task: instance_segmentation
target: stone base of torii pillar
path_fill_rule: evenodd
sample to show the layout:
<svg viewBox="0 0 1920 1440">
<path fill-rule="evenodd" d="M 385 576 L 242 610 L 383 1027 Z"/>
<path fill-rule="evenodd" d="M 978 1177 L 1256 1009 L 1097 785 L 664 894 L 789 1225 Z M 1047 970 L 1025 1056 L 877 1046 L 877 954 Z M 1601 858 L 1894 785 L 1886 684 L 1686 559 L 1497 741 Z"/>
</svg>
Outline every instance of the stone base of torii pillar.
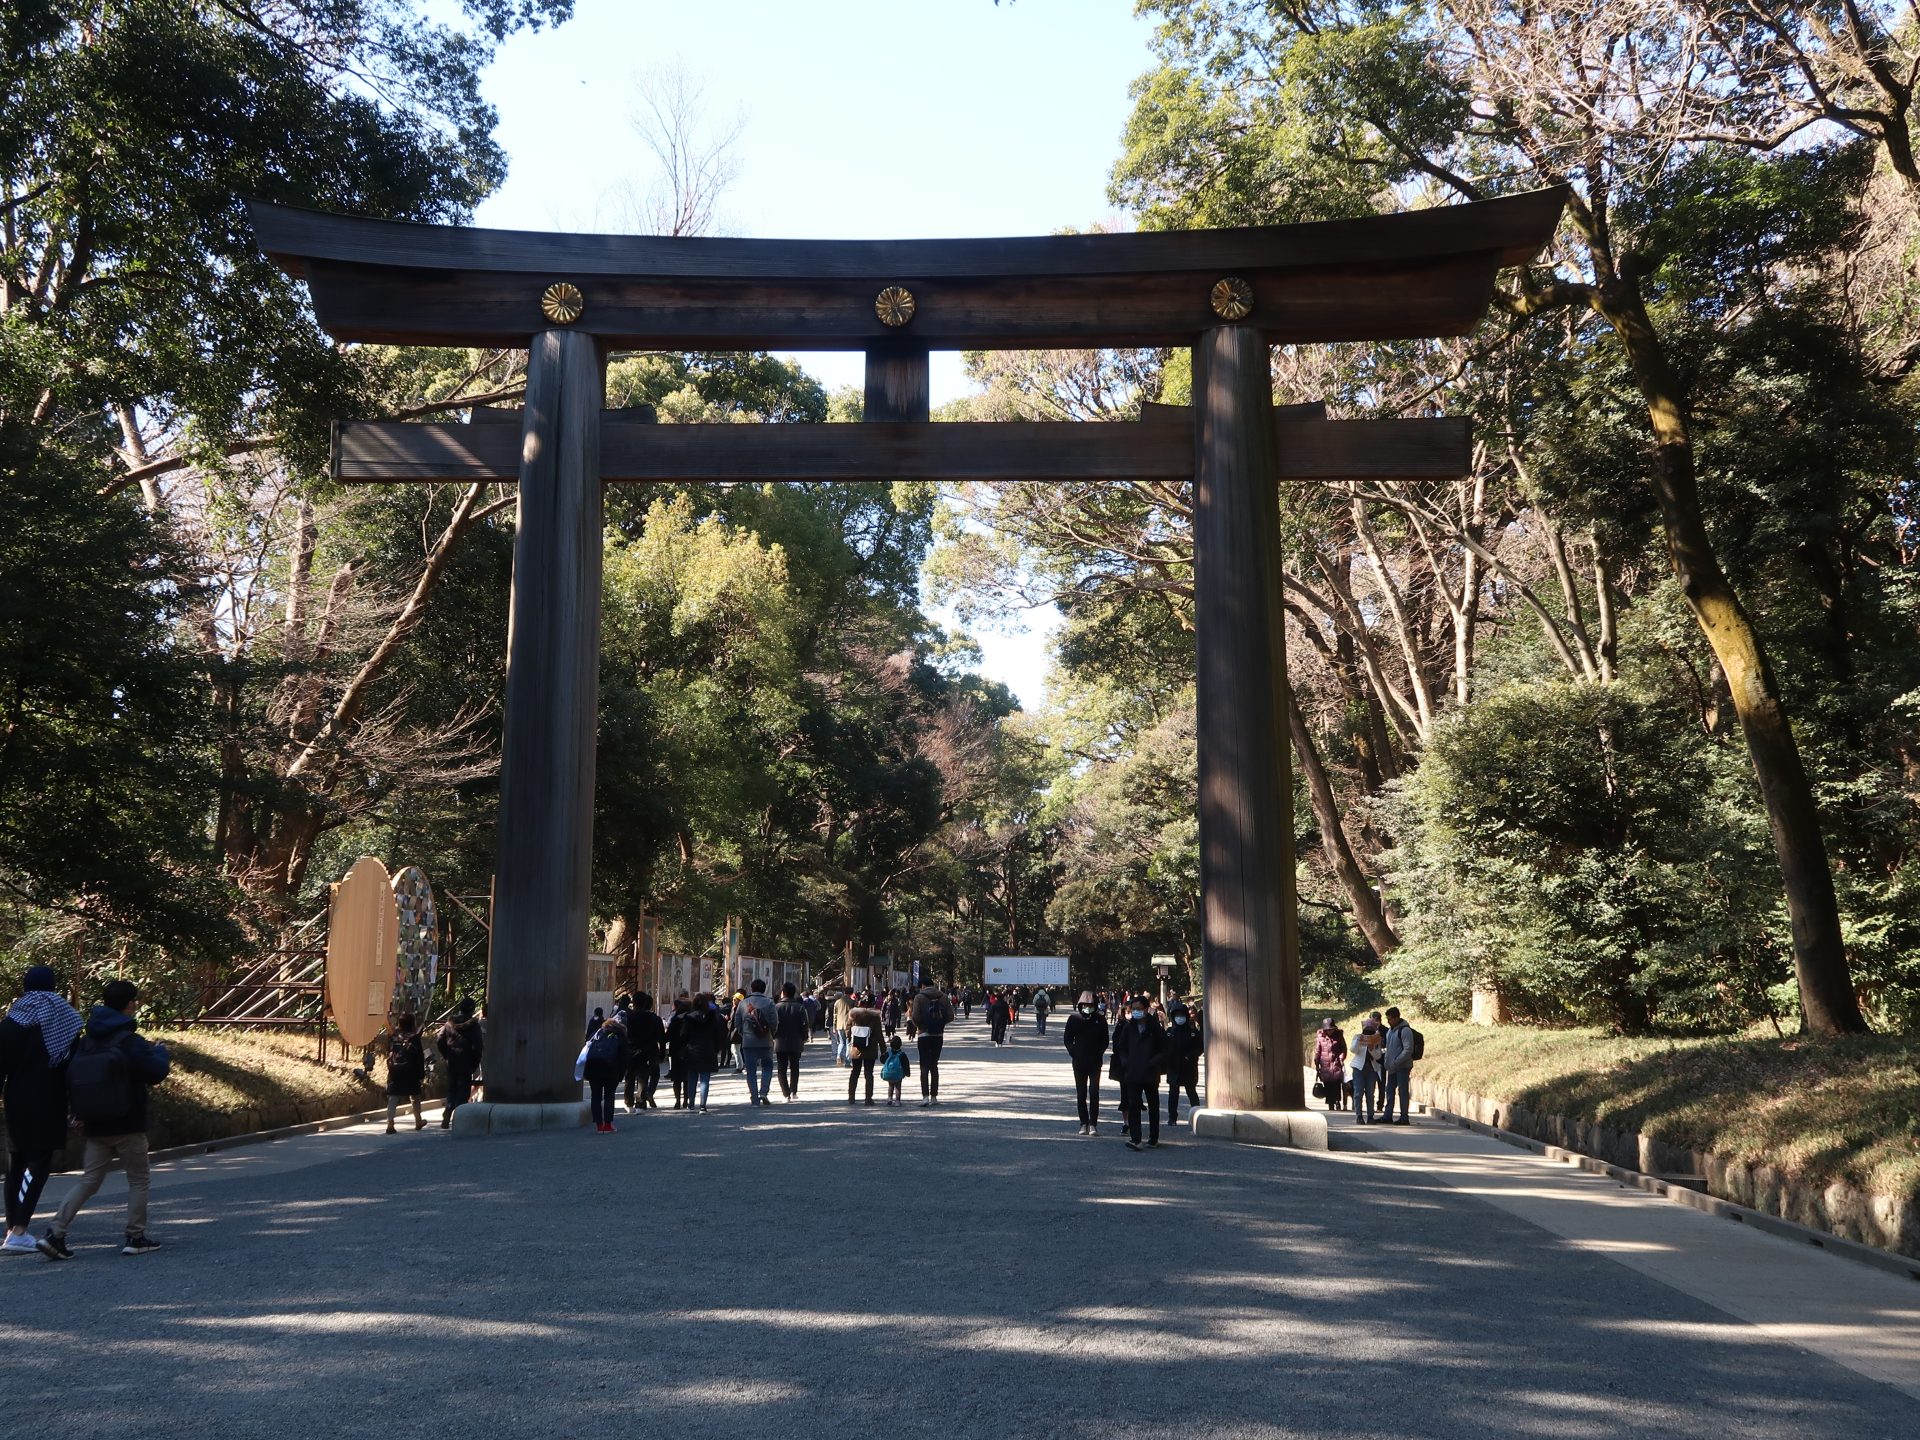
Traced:
<svg viewBox="0 0 1920 1440">
<path fill-rule="evenodd" d="M 1258 1111 L 1202 1108 L 1191 1113 L 1191 1132 L 1196 1138 L 1228 1140 L 1240 1143 L 1326 1151 L 1330 1148 L 1328 1123 L 1325 1112 L 1308 1110 Z"/>
<path fill-rule="evenodd" d="M 589 1123 L 590 1108 L 586 1101 L 542 1103 L 479 1102 L 462 1103 L 453 1113 L 450 1129 L 454 1138 L 470 1138 L 557 1129 L 577 1129 Z"/>
</svg>

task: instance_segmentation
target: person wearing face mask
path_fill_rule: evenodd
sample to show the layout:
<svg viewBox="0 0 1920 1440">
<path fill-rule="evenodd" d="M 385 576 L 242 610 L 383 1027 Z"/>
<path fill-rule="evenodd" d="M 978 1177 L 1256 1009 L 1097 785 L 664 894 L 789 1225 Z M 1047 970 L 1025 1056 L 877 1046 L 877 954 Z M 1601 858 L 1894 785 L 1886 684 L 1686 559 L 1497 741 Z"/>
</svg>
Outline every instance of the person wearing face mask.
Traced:
<svg viewBox="0 0 1920 1440">
<path fill-rule="evenodd" d="M 1157 1148 L 1159 1124 L 1158 1078 L 1167 1064 L 1167 1033 L 1150 1014 L 1144 997 L 1135 996 L 1130 1003 L 1113 1036 L 1113 1052 L 1120 1079 L 1122 1108 L 1128 1129 L 1127 1147 L 1138 1152 L 1141 1148 L 1141 1112 L 1144 1105 L 1150 1125 L 1147 1148 Z"/>
<path fill-rule="evenodd" d="M 1063 1040 L 1073 1063 L 1081 1135 L 1097 1134 L 1101 1062 L 1109 1044 L 1110 1032 L 1104 1013 L 1096 1008 L 1092 992 L 1082 992 L 1073 1013 L 1063 1026 Z"/>
<path fill-rule="evenodd" d="M 1188 1007 L 1176 1000 L 1169 1011 L 1167 1081 L 1167 1120 L 1170 1125 L 1177 1123 L 1180 1091 L 1185 1088 L 1190 1110 L 1199 1108 L 1200 1102 L 1197 1092 L 1200 1058 L 1204 1048 L 1201 1033 Z"/>
</svg>

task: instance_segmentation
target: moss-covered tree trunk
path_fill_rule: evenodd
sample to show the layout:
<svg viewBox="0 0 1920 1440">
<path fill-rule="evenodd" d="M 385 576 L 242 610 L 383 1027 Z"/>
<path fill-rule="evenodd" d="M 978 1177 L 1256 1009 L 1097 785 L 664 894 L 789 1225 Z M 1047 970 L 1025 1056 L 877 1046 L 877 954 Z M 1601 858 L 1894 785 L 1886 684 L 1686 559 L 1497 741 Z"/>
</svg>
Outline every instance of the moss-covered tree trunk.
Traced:
<svg viewBox="0 0 1920 1440">
<path fill-rule="evenodd" d="M 1867 1028 L 1851 981 L 1831 872 L 1812 788 L 1759 633 L 1719 563 L 1706 528 L 1698 494 L 1687 396 L 1650 321 L 1638 283 L 1629 275 L 1607 279 L 1594 291 L 1593 304 L 1620 338 L 1648 408 L 1656 448 L 1652 480 L 1661 509 L 1672 565 L 1686 600 L 1724 672 L 1765 805 L 1782 876 L 1791 925 L 1796 978 L 1807 1028 L 1819 1034 L 1862 1032 Z"/>
</svg>

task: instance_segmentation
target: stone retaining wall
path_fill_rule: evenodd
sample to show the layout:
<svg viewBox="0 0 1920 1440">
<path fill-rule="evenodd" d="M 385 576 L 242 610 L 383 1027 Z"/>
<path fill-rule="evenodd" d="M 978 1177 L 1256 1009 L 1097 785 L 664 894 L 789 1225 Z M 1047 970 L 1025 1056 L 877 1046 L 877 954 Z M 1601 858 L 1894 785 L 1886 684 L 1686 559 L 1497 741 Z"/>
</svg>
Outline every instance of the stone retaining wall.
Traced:
<svg viewBox="0 0 1920 1440">
<path fill-rule="evenodd" d="M 1635 1171 L 1666 1177 L 1698 1177 L 1715 1197 L 1847 1239 L 1920 1258 L 1920 1200 L 1903 1200 L 1867 1192 L 1842 1182 L 1821 1185 L 1800 1181 L 1776 1168 L 1678 1147 L 1639 1133 L 1553 1115 L 1539 1115 L 1521 1105 L 1426 1081 L 1416 1073 L 1412 1087 L 1414 1098 L 1421 1103 Z"/>
</svg>

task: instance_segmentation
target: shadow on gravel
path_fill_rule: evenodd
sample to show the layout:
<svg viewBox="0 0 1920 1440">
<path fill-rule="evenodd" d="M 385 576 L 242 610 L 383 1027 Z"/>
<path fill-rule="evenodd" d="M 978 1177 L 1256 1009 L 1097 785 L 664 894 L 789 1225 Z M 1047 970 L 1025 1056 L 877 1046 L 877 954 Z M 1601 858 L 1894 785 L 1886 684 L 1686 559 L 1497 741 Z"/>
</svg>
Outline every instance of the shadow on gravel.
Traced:
<svg viewBox="0 0 1920 1440">
<path fill-rule="evenodd" d="M 1798 1440 L 1909 1432 L 1912 1406 L 1902 1397 L 1423 1178 L 1346 1158 L 1195 1143 L 1176 1131 L 1158 1152 L 1128 1153 L 1111 1122 L 1096 1139 L 1076 1136 L 1069 1074 L 1051 1050 L 954 1045 L 939 1110 L 845 1107 L 843 1073 L 815 1063 L 802 1105 L 623 1118 L 614 1138 L 584 1132 L 453 1143 L 440 1135 L 395 1137 L 393 1149 L 282 1175 L 156 1183 L 156 1226 L 171 1248 L 150 1260 L 120 1261 L 105 1248 L 118 1216 L 90 1211 L 75 1228 L 79 1262 L 7 1264 L 9 1338 L 67 1357 L 115 1356 L 98 1383 L 17 1367 L 13 1414 L 60 1414 L 62 1434 L 456 1433 L 460 1436 L 853 1436 L 1268 1437 L 1376 1433 L 1415 1437 L 1736 1435 Z"/>
</svg>

